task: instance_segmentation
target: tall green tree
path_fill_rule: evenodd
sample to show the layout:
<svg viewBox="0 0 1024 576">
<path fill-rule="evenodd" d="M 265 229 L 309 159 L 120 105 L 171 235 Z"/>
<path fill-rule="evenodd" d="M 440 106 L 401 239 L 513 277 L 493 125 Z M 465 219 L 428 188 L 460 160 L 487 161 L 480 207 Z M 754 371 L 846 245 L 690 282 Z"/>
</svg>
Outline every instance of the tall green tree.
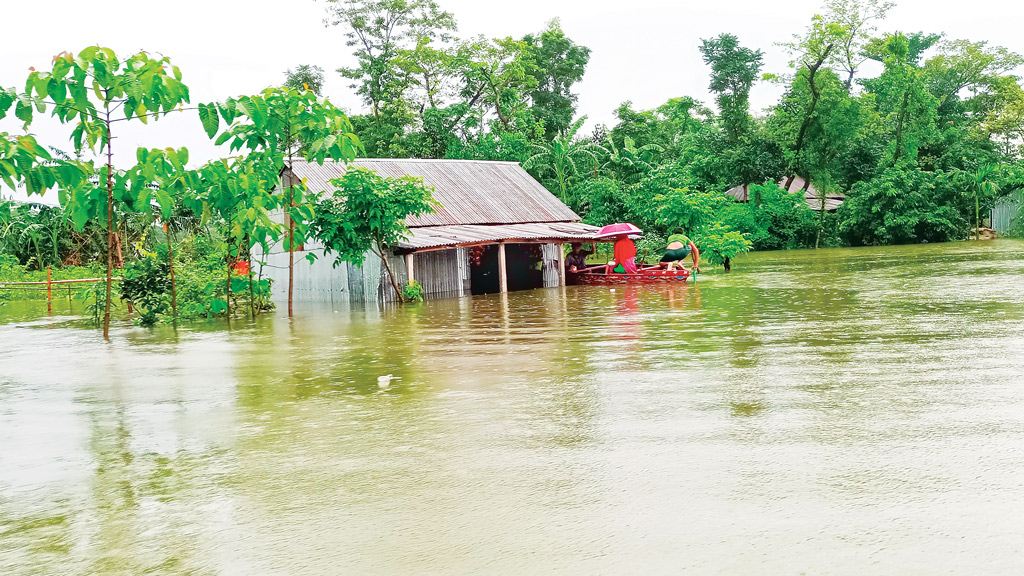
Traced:
<svg viewBox="0 0 1024 576">
<path fill-rule="evenodd" d="M 924 72 L 909 61 L 909 41 L 902 33 L 890 37 L 887 47 L 888 53 L 884 61 L 885 69 L 881 76 L 869 83 L 870 88 L 875 95 L 878 108 L 890 128 L 892 137 L 885 159 L 889 165 L 894 165 L 905 158 L 916 162 L 919 147 L 935 136 L 938 102 L 928 89 Z"/>
<path fill-rule="evenodd" d="M 572 87 L 582 79 L 591 54 L 591 49 L 577 44 L 565 35 L 557 18 L 549 22 L 546 29 L 537 34 L 526 35 L 523 40 L 532 53 L 536 66 L 532 73 L 537 85 L 530 94 L 532 104 L 531 109 L 535 118 L 544 123 L 545 139 L 549 141 L 569 130 L 576 111 L 577 95 L 572 92 Z"/>
<path fill-rule="evenodd" d="M 510 37 L 492 40 L 480 37 L 468 45 L 470 60 L 465 71 L 464 97 L 469 97 L 481 107 L 481 112 L 493 111 L 500 129 L 506 131 L 530 127 L 534 120 L 528 112 L 530 94 L 538 85 L 535 75 L 538 69 L 531 50 L 525 42 Z"/>
<path fill-rule="evenodd" d="M 800 119 L 789 157 L 789 177 L 784 188 L 788 189 L 792 181 L 798 174 L 810 180 L 806 166 L 801 164 L 802 154 L 808 141 L 808 135 L 814 124 L 819 118 L 817 107 L 822 94 L 820 75 L 830 70 L 829 65 L 835 60 L 838 48 L 846 42 L 850 34 L 847 28 L 840 23 L 828 19 L 821 15 L 815 15 L 812 19 L 811 24 L 803 35 L 795 35 L 793 41 L 782 45 L 788 49 L 795 59 L 789 65 L 797 70 L 796 77 L 797 81 L 805 83 L 809 97 L 802 106 L 799 114 Z"/>
<path fill-rule="evenodd" d="M 956 113 L 959 106 L 964 100 L 963 95 L 965 90 L 971 94 L 967 99 L 974 100 L 981 94 L 992 91 L 997 87 L 999 79 L 1024 64 L 1024 57 L 1003 47 L 990 47 L 986 41 L 975 42 L 964 40 L 948 40 L 938 44 L 939 53 L 925 62 L 925 74 L 928 79 L 929 89 L 938 100 L 938 111 L 943 120 L 949 120 L 951 115 Z M 962 112 L 969 114 L 975 112 L 969 108 Z"/>
<path fill-rule="evenodd" d="M 165 57 L 155 58 L 143 51 L 122 59 L 112 49 L 94 46 L 75 54 L 67 52 L 56 55 L 51 71 L 32 71 L 27 79 L 25 93 L 18 95 L 15 115 L 29 126 L 35 112 L 43 113 L 49 108 L 61 124 L 74 126 L 70 135 L 76 157 L 87 151 L 106 158 L 104 162 L 69 160 L 55 161 L 57 169 L 49 174 L 52 180 L 30 182 L 29 192 L 40 193 L 48 187 L 58 186 L 61 204 L 71 212 L 71 219 L 79 229 L 91 220 L 101 220 L 105 215 L 107 236 L 106 294 L 103 324 L 104 337 L 109 338 L 112 272 L 114 265 L 116 235 L 115 222 L 115 200 L 128 211 L 151 211 L 154 192 L 149 170 L 142 156 L 134 169 L 115 170 L 113 148 L 114 126 L 121 122 L 136 121 L 146 124 L 176 110 L 189 101 L 189 88 L 181 82 L 181 71 Z M 171 151 L 182 167 L 187 161 L 187 149 Z M 172 203 L 171 198 L 157 194 L 156 199 L 161 205 Z M 28 179 L 41 177 L 38 171 Z M 37 150 L 30 151 L 40 157 Z"/>
<path fill-rule="evenodd" d="M 730 34 L 722 34 L 717 37 L 703 40 L 700 49 L 706 64 L 711 67 L 711 78 L 709 89 L 716 94 L 716 101 L 724 131 L 730 143 L 736 144 L 744 133 L 749 122 L 749 92 L 762 67 L 763 53 L 759 50 L 753 50 L 740 46 L 738 38 Z"/>
<path fill-rule="evenodd" d="M 384 108 L 404 104 L 403 95 L 407 87 L 406 78 L 395 62 L 402 50 L 413 46 L 423 38 L 445 37 L 457 28 L 453 14 L 441 10 L 435 0 L 328 0 L 329 24 L 345 27 L 346 46 L 353 47 L 357 62 L 357 66 L 339 68 L 338 72 L 344 77 L 353 81 L 352 86 L 370 108 L 375 121 L 380 122 Z"/>
<path fill-rule="evenodd" d="M 344 163 L 354 159 L 361 145 L 346 115 L 326 99 L 322 99 L 310 90 L 300 91 L 290 88 L 267 88 L 259 94 L 199 106 L 199 115 L 207 134 L 220 145 L 228 142 L 231 151 L 247 151 L 247 161 L 239 166 L 256 173 L 255 177 L 266 181 L 269 188 L 281 190 L 283 194 L 277 197 L 277 203 L 270 205 L 260 202 L 249 208 L 264 210 L 281 207 L 286 217 L 287 231 L 285 246 L 289 253 L 289 317 L 293 314 L 294 268 L 295 245 L 303 242 L 308 223 L 312 215 L 312 200 L 305 196 L 305 184 L 292 176 L 283 182 L 280 176 L 286 170 L 290 174 L 297 159 L 322 164 L 327 158 Z M 261 229 L 239 229 L 238 242 L 247 237 L 261 242 L 266 233 Z M 262 214 L 249 217 L 250 222 L 264 218 Z M 221 132 L 220 121 L 227 124 Z"/>
<path fill-rule="evenodd" d="M 1021 158 L 1024 141 L 1024 90 L 1017 81 L 1000 81 L 996 88 L 999 97 L 998 105 L 986 113 L 982 128 L 988 138 L 998 141 L 1001 145 L 1004 156 L 1015 160 Z"/>
<path fill-rule="evenodd" d="M 895 6 L 894 2 L 878 0 L 827 0 L 825 4 L 826 19 L 842 26 L 846 33 L 840 37 L 834 50 L 834 60 L 838 69 L 845 73 L 844 85 L 848 93 L 852 88 L 855 75 L 865 61 L 869 58 L 864 49 L 877 29 L 876 22 L 883 20 L 889 11 Z"/>
</svg>

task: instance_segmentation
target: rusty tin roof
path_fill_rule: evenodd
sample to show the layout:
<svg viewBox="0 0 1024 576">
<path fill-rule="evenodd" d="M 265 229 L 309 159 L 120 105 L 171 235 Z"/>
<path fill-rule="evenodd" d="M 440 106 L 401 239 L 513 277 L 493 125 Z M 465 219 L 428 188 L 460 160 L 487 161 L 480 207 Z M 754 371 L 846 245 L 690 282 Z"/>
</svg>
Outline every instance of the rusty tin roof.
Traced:
<svg viewBox="0 0 1024 576">
<path fill-rule="evenodd" d="M 422 177 L 425 184 L 434 187 L 433 197 L 440 205 L 435 213 L 409 218 L 406 224 L 411 228 L 430 226 L 522 224 L 527 223 L 578 222 L 581 218 L 554 196 L 515 162 L 463 160 L 381 159 L 357 159 L 349 165 L 372 169 L 382 176 L 393 177 L 408 175 Z M 314 192 L 335 190 L 329 181 L 342 175 L 346 168 L 344 164 L 327 161 L 322 165 L 298 161 L 294 163 L 295 175 L 306 179 L 307 188 Z"/>
<path fill-rule="evenodd" d="M 531 223 L 504 225 L 454 225 L 410 228 L 410 237 L 398 244 L 398 249 L 408 251 L 465 246 L 511 240 L 530 242 L 554 242 L 593 241 L 597 227 L 577 222 L 559 222 L 555 223 Z"/>
</svg>

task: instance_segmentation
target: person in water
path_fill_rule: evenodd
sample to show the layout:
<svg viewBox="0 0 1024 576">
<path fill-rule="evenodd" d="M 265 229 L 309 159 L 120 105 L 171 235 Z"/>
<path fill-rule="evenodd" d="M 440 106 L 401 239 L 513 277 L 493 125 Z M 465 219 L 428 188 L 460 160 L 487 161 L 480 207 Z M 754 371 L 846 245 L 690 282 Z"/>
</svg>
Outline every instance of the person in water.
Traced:
<svg viewBox="0 0 1024 576">
<path fill-rule="evenodd" d="M 619 273 L 627 273 L 632 274 L 637 272 L 637 267 L 635 262 L 636 248 L 632 240 L 626 235 L 622 235 L 617 238 L 613 249 L 613 259 L 616 264 L 612 272 Z"/>
<path fill-rule="evenodd" d="M 586 257 L 594 253 L 593 246 L 591 244 L 591 250 L 584 250 L 582 243 L 572 243 L 571 246 L 572 250 L 565 258 L 565 267 L 567 271 L 572 271 L 575 266 L 575 270 L 583 270 L 586 266 Z"/>
<path fill-rule="evenodd" d="M 693 269 L 699 271 L 699 251 L 694 243 L 678 229 L 668 238 L 668 244 L 665 253 L 661 259 L 661 263 L 665 263 L 668 270 L 674 270 L 677 263 L 681 265 L 682 261 L 688 256 L 692 256 L 693 264 Z"/>
</svg>

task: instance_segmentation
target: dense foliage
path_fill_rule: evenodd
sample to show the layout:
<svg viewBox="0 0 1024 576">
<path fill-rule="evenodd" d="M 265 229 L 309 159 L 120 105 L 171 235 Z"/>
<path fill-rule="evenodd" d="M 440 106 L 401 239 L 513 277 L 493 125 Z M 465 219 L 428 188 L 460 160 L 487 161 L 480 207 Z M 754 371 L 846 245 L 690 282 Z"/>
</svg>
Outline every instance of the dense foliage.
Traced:
<svg viewBox="0 0 1024 576">
<path fill-rule="evenodd" d="M 570 38 L 556 19 L 521 37 L 460 37 L 455 17 L 432 0 L 328 0 L 329 24 L 340 28 L 355 64 L 338 70 L 364 102 L 366 111 L 349 117 L 323 97 L 324 70 L 311 63 L 285 71 L 284 86 L 189 108 L 189 88 L 171 59 L 142 51 L 123 57 L 99 45 L 56 55 L 49 70 L 31 70 L 26 79 L 6 80 L 25 88 L 0 88 L 0 119 L 10 114 L 25 124 L 26 134 L 0 133 L 0 181 L 34 195 L 54 190 L 60 206 L 0 204 L 0 252 L 9 275 L 38 274 L 49 265 L 62 274 L 77 264 L 125 270 L 121 294 L 95 295 L 97 305 L 132 300 L 146 322 L 260 312 L 269 289 L 251 255 L 254 247 L 283 241 L 286 250 L 315 237 L 346 260 L 359 263 L 368 249 L 380 255 L 404 233 L 404 217 L 431 209 L 430 191 L 414 180 L 387 179 L 356 169 L 335 183 L 342 194 L 329 199 L 287 174 L 295 162 L 349 161 L 356 156 L 501 160 L 519 162 L 590 224 L 631 221 L 648 232 L 643 247 L 653 254 L 670 233 L 679 228 L 696 241 L 710 264 L 723 264 L 743 250 L 964 240 L 984 224 L 989 207 L 1024 187 L 1024 90 L 1017 75 L 1024 57 L 985 41 L 948 38 L 939 31 L 887 32 L 880 30 L 893 3 L 880 0 L 829 0 L 785 46 L 792 58 L 788 70 L 764 70 L 763 52 L 732 33 L 692 41 L 709 70 L 710 104 L 680 94 L 649 110 L 627 101 L 614 110 L 615 122 L 584 134 L 576 91 L 592 52 Z M 192 168 L 186 148 L 141 148 L 114 161 L 110 145 L 122 122 L 144 123 L 186 110 L 225 151 L 224 157 Z M 40 142 L 27 131 L 40 113 L 50 113 L 68 129 L 68 142 Z M 778 103 L 763 111 L 750 110 L 750 91 L 759 80 L 784 89 Z"/>
<path fill-rule="evenodd" d="M 583 136 L 573 86 L 582 79 L 591 51 L 571 40 L 554 19 L 539 32 L 519 39 L 459 39 L 455 18 L 432 1 L 336 0 L 336 24 L 348 34 L 362 67 L 343 70 L 366 101 L 371 114 L 352 118 L 370 156 L 516 160 L 592 224 L 631 220 L 658 238 L 679 226 L 693 237 L 725 238 L 712 230 L 737 232 L 756 249 L 965 240 L 995 200 L 1019 187 L 1024 121 L 1024 93 L 1014 72 L 1024 61 L 1020 55 L 985 42 L 949 39 L 938 33 L 888 33 L 878 31 L 893 4 L 879 0 L 828 0 L 803 30 L 783 45 L 792 55 L 790 70 L 763 71 L 763 54 L 731 33 L 694 41 L 708 69 L 715 110 L 688 96 L 675 97 L 648 111 L 625 102 L 614 112 L 618 122 Z M 752 86 L 762 78 L 786 88 L 778 103 L 761 114 L 753 114 L 748 101 Z M 740 186 L 749 202 L 740 204 L 722 193 Z M 845 197 L 845 205 L 835 213 L 816 209 L 820 206 Z M 864 63 L 874 61 L 881 73 L 867 77 Z"/>
<path fill-rule="evenodd" d="M 252 247 L 264 247 L 284 237 L 286 250 L 302 240 L 313 209 L 302 182 L 282 183 L 282 173 L 296 159 L 313 162 L 352 160 L 361 146 L 345 114 L 315 93 L 318 69 L 302 65 L 286 79 L 295 87 L 269 88 L 257 94 L 198 106 L 198 119 L 205 131 L 235 155 L 191 169 L 187 149 L 136 149 L 135 164 L 124 170 L 114 166 L 111 143 L 116 122 L 153 120 L 170 113 L 184 111 L 190 96 L 179 69 L 166 58 L 155 59 L 143 52 L 121 59 L 111 49 L 95 46 L 75 54 L 64 52 L 54 58 L 52 71 L 30 71 L 24 94 L 12 88 L 0 90 L 0 119 L 12 108 L 27 130 L 35 114 L 50 109 L 59 122 L 72 126 L 70 138 L 75 154 L 51 153 L 31 137 L 0 134 L 0 172 L 8 186 L 22 185 L 29 195 L 56 189 L 60 208 L 0 206 L 3 248 L 24 266 L 80 263 L 91 231 L 103 230 L 106 279 L 104 294 L 93 299 L 104 305 L 103 328 L 107 337 L 113 296 L 113 269 L 126 267 L 119 296 L 139 306 L 141 323 L 151 324 L 166 316 L 173 320 L 211 314 L 233 315 L 238 292 L 245 292 L 250 315 L 265 309 L 269 285 L 253 277 Z M 178 275 L 182 281 L 183 307 L 178 307 L 173 236 L 179 232 L 179 242 L 193 242 L 201 232 L 217 243 L 211 249 L 215 256 L 192 259 Z M 162 227 L 165 241 L 156 251 L 129 244 L 132 228 L 143 238 Z M 222 270 L 220 286 L 190 276 L 213 262 Z M 286 214 L 284 224 L 269 215 L 277 208 Z M 103 159 L 103 164 L 81 159 L 90 155 Z M 169 310 L 165 299 L 170 288 Z"/>
</svg>

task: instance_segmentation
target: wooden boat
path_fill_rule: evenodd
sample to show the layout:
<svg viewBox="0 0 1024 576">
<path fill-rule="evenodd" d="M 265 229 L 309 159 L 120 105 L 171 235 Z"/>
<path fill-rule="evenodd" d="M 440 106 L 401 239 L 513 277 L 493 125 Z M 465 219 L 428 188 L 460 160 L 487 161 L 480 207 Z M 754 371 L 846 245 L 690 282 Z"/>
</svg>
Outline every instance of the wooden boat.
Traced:
<svg viewBox="0 0 1024 576">
<path fill-rule="evenodd" d="M 610 267 L 606 265 L 597 265 L 578 270 L 571 270 L 566 273 L 567 285 L 608 285 L 631 284 L 651 284 L 675 282 L 685 283 L 690 276 L 690 271 L 681 267 L 671 271 L 660 265 L 649 265 L 641 266 L 636 273 L 625 274 L 612 272 Z"/>
</svg>

